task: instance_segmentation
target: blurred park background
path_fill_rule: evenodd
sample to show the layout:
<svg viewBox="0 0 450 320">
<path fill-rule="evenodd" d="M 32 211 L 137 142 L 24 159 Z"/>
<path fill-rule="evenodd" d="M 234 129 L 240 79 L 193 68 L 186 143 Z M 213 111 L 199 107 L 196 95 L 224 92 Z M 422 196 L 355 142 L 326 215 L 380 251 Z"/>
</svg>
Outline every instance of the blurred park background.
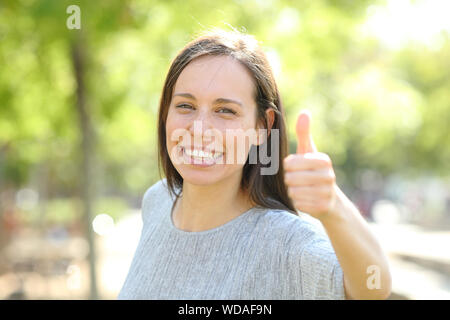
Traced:
<svg viewBox="0 0 450 320">
<path fill-rule="evenodd" d="M 168 67 L 178 51 L 201 30 L 217 27 L 229 30 L 233 27 L 254 35 L 266 50 L 278 82 L 287 116 L 291 152 L 295 151 L 295 119 L 300 109 L 309 108 L 314 118 L 312 130 L 318 148 L 331 156 L 340 186 L 361 211 L 389 255 L 393 276 L 393 299 L 450 299 L 450 2 L 446 0 L 406 0 L 378 1 L 324 0 L 146 1 L 142 0 L 112 1 L 0 0 L 0 299 L 115 299 L 126 276 L 140 233 L 140 205 L 145 190 L 159 179 L 157 163 L 156 126 L 159 97 Z M 68 29 L 73 11 L 66 12 L 69 5 L 79 5 L 81 29 Z"/>
</svg>

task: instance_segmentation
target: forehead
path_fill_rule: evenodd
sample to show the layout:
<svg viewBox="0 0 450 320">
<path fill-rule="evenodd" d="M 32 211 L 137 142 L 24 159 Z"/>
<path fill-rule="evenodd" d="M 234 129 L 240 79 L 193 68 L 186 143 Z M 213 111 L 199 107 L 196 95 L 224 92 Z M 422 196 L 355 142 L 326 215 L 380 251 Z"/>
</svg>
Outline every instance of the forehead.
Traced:
<svg viewBox="0 0 450 320">
<path fill-rule="evenodd" d="M 254 86 L 252 77 L 249 71 L 240 62 L 229 56 L 204 56 L 193 60 L 182 71 L 177 81 L 174 89 L 174 93 L 184 92 L 193 94 L 198 99 L 214 99 L 218 97 L 239 99 L 245 103 L 250 103 L 253 99 Z"/>
</svg>

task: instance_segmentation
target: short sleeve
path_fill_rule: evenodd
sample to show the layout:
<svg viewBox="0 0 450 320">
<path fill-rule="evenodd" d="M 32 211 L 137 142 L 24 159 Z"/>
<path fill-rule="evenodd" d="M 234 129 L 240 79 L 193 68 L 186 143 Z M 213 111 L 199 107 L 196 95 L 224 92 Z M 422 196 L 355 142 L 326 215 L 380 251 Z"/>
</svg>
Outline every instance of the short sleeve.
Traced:
<svg viewBox="0 0 450 320">
<path fill-rule="evenodd" d="M 289 292 L 293 293 L 295 299 L 320 300 L 341 300 L 345 299 L 345 295 L 343 277 L 343 272 L 330 241 L 327 235 L 314 225 L 304 222 L 292 229 L 287 243 L 287 260 L 289 283 Z"/>
<path fill-rule="evenodd" d="M 343 279 L 343 272 L 329 239 L 322 236 L 317 236 L 308 243 L 303 250 L 300 259 L 300 269 L 303 295 L 304 299 L 325 300 L 341 300 L 345 299 L 345 295 Z"/>
</svg>

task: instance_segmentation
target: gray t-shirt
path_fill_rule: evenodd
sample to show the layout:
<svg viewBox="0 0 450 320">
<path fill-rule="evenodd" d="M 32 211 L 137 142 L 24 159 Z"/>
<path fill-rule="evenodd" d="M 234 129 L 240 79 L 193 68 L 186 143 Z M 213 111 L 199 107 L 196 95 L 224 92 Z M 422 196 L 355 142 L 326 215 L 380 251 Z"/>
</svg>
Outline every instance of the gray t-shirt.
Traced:
<svg viewBox="0 0 450 320">
<path fill-rule="evenodd" d="M 326 234 L 313 224 L 298 216 L 286 211 L 255 207 L 219 227 L 199 232 L 187 232 L 175 227 L 172 220 L 172 208 L 174 200 L 168 192 L 165 178 L 152 186 L 145 192 L 142 203 L 142 212 L 143 226 L 141 236 L 127 276 L 117 299 L 197 299 L 201 300 L 236 299 L 254 300 L 277 299 L 345 299 L 343 280 L 343 273 L 332 246 Z"/>
</svg>

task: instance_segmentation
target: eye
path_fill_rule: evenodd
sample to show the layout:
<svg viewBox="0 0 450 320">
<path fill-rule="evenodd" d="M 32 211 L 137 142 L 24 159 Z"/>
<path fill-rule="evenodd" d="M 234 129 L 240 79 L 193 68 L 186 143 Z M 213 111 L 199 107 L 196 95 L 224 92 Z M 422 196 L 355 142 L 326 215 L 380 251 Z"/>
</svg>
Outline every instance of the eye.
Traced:
<svg viewBox="0 0 450 320">
<path fill-rule="evenodd" d="M 174 107 L 179 110 L 179 111 L 184 113 L 189 112 L 189 111 L 195 109 L 192 106 L 184 103 L 177 105 Z"/>
<path fill-rule="evenodd" d="M 228 108 L 221 108 L 216 112 L 220 113 L 224 113 L 233 114 L 233 115 L 237 113 L 233 110 Z"/>
</svg>

